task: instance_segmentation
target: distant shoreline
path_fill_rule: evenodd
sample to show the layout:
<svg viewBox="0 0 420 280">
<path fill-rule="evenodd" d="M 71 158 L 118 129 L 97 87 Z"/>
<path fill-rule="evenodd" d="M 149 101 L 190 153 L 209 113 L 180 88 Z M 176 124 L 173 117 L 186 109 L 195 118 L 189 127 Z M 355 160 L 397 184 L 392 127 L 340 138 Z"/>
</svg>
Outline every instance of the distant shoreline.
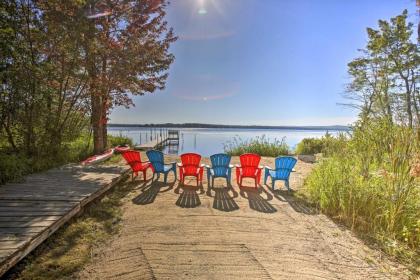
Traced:
<svg viewBox="0 0 420 280">
<path fill-rule="evenodd" d="M 263 129 L 267 130 L 271 129 L 306 130 L 320 130 L 343 131 L 350 131 L 352 128 L 349 126 L 340 125 L 324 126 L 276 126 L 254 125 L 229 125 L 213 124 L 191 123 L 176 124 L 172 123 L 165 123 L 161 124 L 108 124 L 108 127 L 112 128 L 125 127 L 136 128 L 134 127 L 143 128 L 221 128 L 244 129 Z"/>
</svg>

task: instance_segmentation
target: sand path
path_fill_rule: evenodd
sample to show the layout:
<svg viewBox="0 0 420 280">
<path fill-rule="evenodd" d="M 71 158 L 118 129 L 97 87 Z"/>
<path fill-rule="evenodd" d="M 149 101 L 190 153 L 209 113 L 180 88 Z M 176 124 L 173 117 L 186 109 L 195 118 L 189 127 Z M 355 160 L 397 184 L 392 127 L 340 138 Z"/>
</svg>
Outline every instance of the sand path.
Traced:
<svg viewBox="0 0 420 280">
<path fill-rule="evenodd" d="M 214 189 L 208 190 L 206 180 L 201 188 L 195 187 L 195 179 L 187 180 L 185 188 L 177 182 L 168 186 L 161 183 L 144 182 L 138 179 L 132 193 L 126 198 L 121 231 L 110 243 L 94 252 L 95 257 L 92 263 L 79 275 L 81 279 L 403 279 L 401 268 L 387 260 L 379 260 L 380 253 L 369 248 L 347 230 L 338 226 L 326 217 L 305 206 L 286 192 L 280 182 L 275 192 L 263 185 L 257 193 L 251 189 L 240 190 L 233 179 L 233 188 L 228 189 L 223 179 L 216 180 Z M 302 186 L 303 180 L 312 169 L 312 165 L 299 161 L 291 178 L 291 187 L 296 190 Z M 274 159 L 264 158 L 263 164 L 272 164 Z M 174 182 L 172 176 L 168 182 Z M 233 163 L 239 162 L 234 158 Z"/>
</svg>

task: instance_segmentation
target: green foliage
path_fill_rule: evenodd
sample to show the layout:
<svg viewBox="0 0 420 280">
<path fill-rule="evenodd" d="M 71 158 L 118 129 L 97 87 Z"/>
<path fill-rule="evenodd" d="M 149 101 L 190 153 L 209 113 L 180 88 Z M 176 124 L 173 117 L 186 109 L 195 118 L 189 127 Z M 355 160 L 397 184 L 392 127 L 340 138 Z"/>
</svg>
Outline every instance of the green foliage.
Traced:
<svg viewBox="0 0 420 280">
<path fill-rule="evenodd" d="M 22 176 L 26 174 L 30 171 L 29 168 L 29 164 L 28 160 L 24 157 L 18 156 L 19 155 L 14 155 L 0 154 L 0 184 L 3 184 L 8 181 L 16 181 L 22 178 Z"/>
<path fill-rule="evenodd" d="M 225 152 L 230 155 L 237 156 L 246 153 L 253 153 L 258 154 L 262 156 L 276 157 L 282 155 L 288 155 L 290 151 L 288 146 L 282 138 L 282 140 L 274 139 L 274 141 L 271 141 L 263 135 L 264 136 L 254 138 L 249 140 L 244 140 L 238 137 L 236 137 L 231 141 L 225 144 L 224 147 Z"/>
<path fill-rule="evenodd" d="M 336 137 L 331 136 L 328 132 L 321 138 L 305 138 L 300 142 L 296 145 L 295 153 L 301 155 L 322 153 L 326 156 L 333 153 L 338 150 L 345 145 L 348 139 L 348 133 L 341 133 Z"/>
<path fill-rule="evenodd" d="M 121 135 L 117 136 L 108 135 L 108 146 L 110 147 L 114 147 L 120 145 L 129 145 L 131 148 L 133 145 L 132 139 Z"/>
<path fill-rule="evenodd" d="M 305 186 L 310 199 L 318 205 L 321 211 L 340 220 L 355 230 L 373 239 L 380 244 L 385 251 L 409 261 L 415 266 L 419 267 L 420 253 L 420 170 L 420 143 L 419 136 L 411 129 L 390 124 L 389 120 L 382 120 L 362 124 L 357 124 L 353 132 L 353 136 L 338 149 L 331 153 L 329 158 L 323 160 L 308 177 Z"/>
<path fill-rule="evenodd" d="M 304 155 L 321 153 L 323 151 L 323 147 L 324 147 L 322 139 L 316 138 L 303 138 L 302 141 L 297 144 L 296 150 L 296 154 L 304 154 Z"/>
<path fill-rule="evenodd" d="M 413 24 L 408 22 L 408 13 L 405 9 L 402 14 L 392 18 L 388 21 L 379 19 L 379 29 L 367 28 L 368 41 L 366 47 L 361 50 L 361 56 L 356 58 L 348 64 L 348 72 L 352 80 L 347 89 L 347 97 L 351 101 L 351 105 L 360 109 L 360 115 L 361 119 L 370 118 L 387 118 L 392 122 L 407 124 L 410 128 L 420 124 L 420 103 L 418 71 L 420 67 L 420 52 L 419 45 L 412 40 Z"/>
</svg>

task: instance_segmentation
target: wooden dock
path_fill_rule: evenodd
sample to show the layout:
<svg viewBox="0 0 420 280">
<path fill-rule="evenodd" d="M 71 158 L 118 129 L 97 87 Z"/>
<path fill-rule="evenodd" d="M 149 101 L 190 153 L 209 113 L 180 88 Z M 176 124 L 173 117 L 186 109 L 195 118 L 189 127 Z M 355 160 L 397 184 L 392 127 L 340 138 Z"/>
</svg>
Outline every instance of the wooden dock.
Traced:
<svg viewBox="0 0 420 280">
<path fill-rule="evenodd" d="M 122 175 L 127 169 L 114 166 L 95 167 L 95 166 L 84 167 L 77 165 L 69 165 L 46 172 L 28 176 L 23 183 L 6 184 L 0 187 L 0 277 L 8 270 L 38 246 L 64 224 L 82 210 L 84 206 L 102 195 L 119 181 L 123 177 Z"/>
<path fill-rule="evenodd" d="M 162 147 L 170 143 L 177 142 L 175 143 L 179 144 L 179 132 L 176 130 L 169 130 L 167 134 L 165 136 L 161 137 L 156 137 L 155 139 L 143 144 L 135 146 L 136 151 L 137 150 L 147 150 L 156 149 L 160 147 Z"/>
</svg>

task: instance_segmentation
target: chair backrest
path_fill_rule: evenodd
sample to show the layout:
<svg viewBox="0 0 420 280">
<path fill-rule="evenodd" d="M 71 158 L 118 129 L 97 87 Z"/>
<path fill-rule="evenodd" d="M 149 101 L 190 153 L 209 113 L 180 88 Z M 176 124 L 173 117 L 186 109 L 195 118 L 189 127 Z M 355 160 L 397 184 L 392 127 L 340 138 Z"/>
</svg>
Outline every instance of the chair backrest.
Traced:
<svg viewBox="0 0 420 280">
<path fill-rule="evenodd" d="M 291 172 L 297 161 L 294 157 L 286 156 L 282 157 L 277 157 L 275 161 L 275 165 L 276 177 L 280 179 L 288 179 Z"/>
<path fill-rule="evenodd" d="M 213 168 L 220 167 L 224 167 L 228 168 L 231 160 L 231 156 L 227 154 L 221 153 L 210 156 L 210 158 L 212 165 Z"/>
<path fill-rule="evenodd" d="M 257 168 L 259 165 L 261 158 L 261 156 L 257 154 L 248 153 L 240 155 L 240 159 L 241 167 L 245 168 L 246 167 L 250 167 Z"/>
<path fill-rule="evenodd" d="M 140 163 L 141 163 L 141 157 L 140 152 L 132 150 L 129 150 L 124 152 L 123 151 L 122 155 L 128 164 L 132 167 L 137 164 Z"/>
<path fill-rule="evenodd" d="M 187 168 L 188 167 L 198 167 L 200 163 L 201 159 L 201 155 L 194 153 L 185 153 L 180 156 L 183 167 Z"/>
<path fill-rule="evenodd" d="M 150 150 L 146 152 L 146 154 L 149 160 L 152 165 L 154 170 L 157 172 L 163 172 L 164 170 L 164 156 L 162 152 L 157 150 Z"/>
</svg>

